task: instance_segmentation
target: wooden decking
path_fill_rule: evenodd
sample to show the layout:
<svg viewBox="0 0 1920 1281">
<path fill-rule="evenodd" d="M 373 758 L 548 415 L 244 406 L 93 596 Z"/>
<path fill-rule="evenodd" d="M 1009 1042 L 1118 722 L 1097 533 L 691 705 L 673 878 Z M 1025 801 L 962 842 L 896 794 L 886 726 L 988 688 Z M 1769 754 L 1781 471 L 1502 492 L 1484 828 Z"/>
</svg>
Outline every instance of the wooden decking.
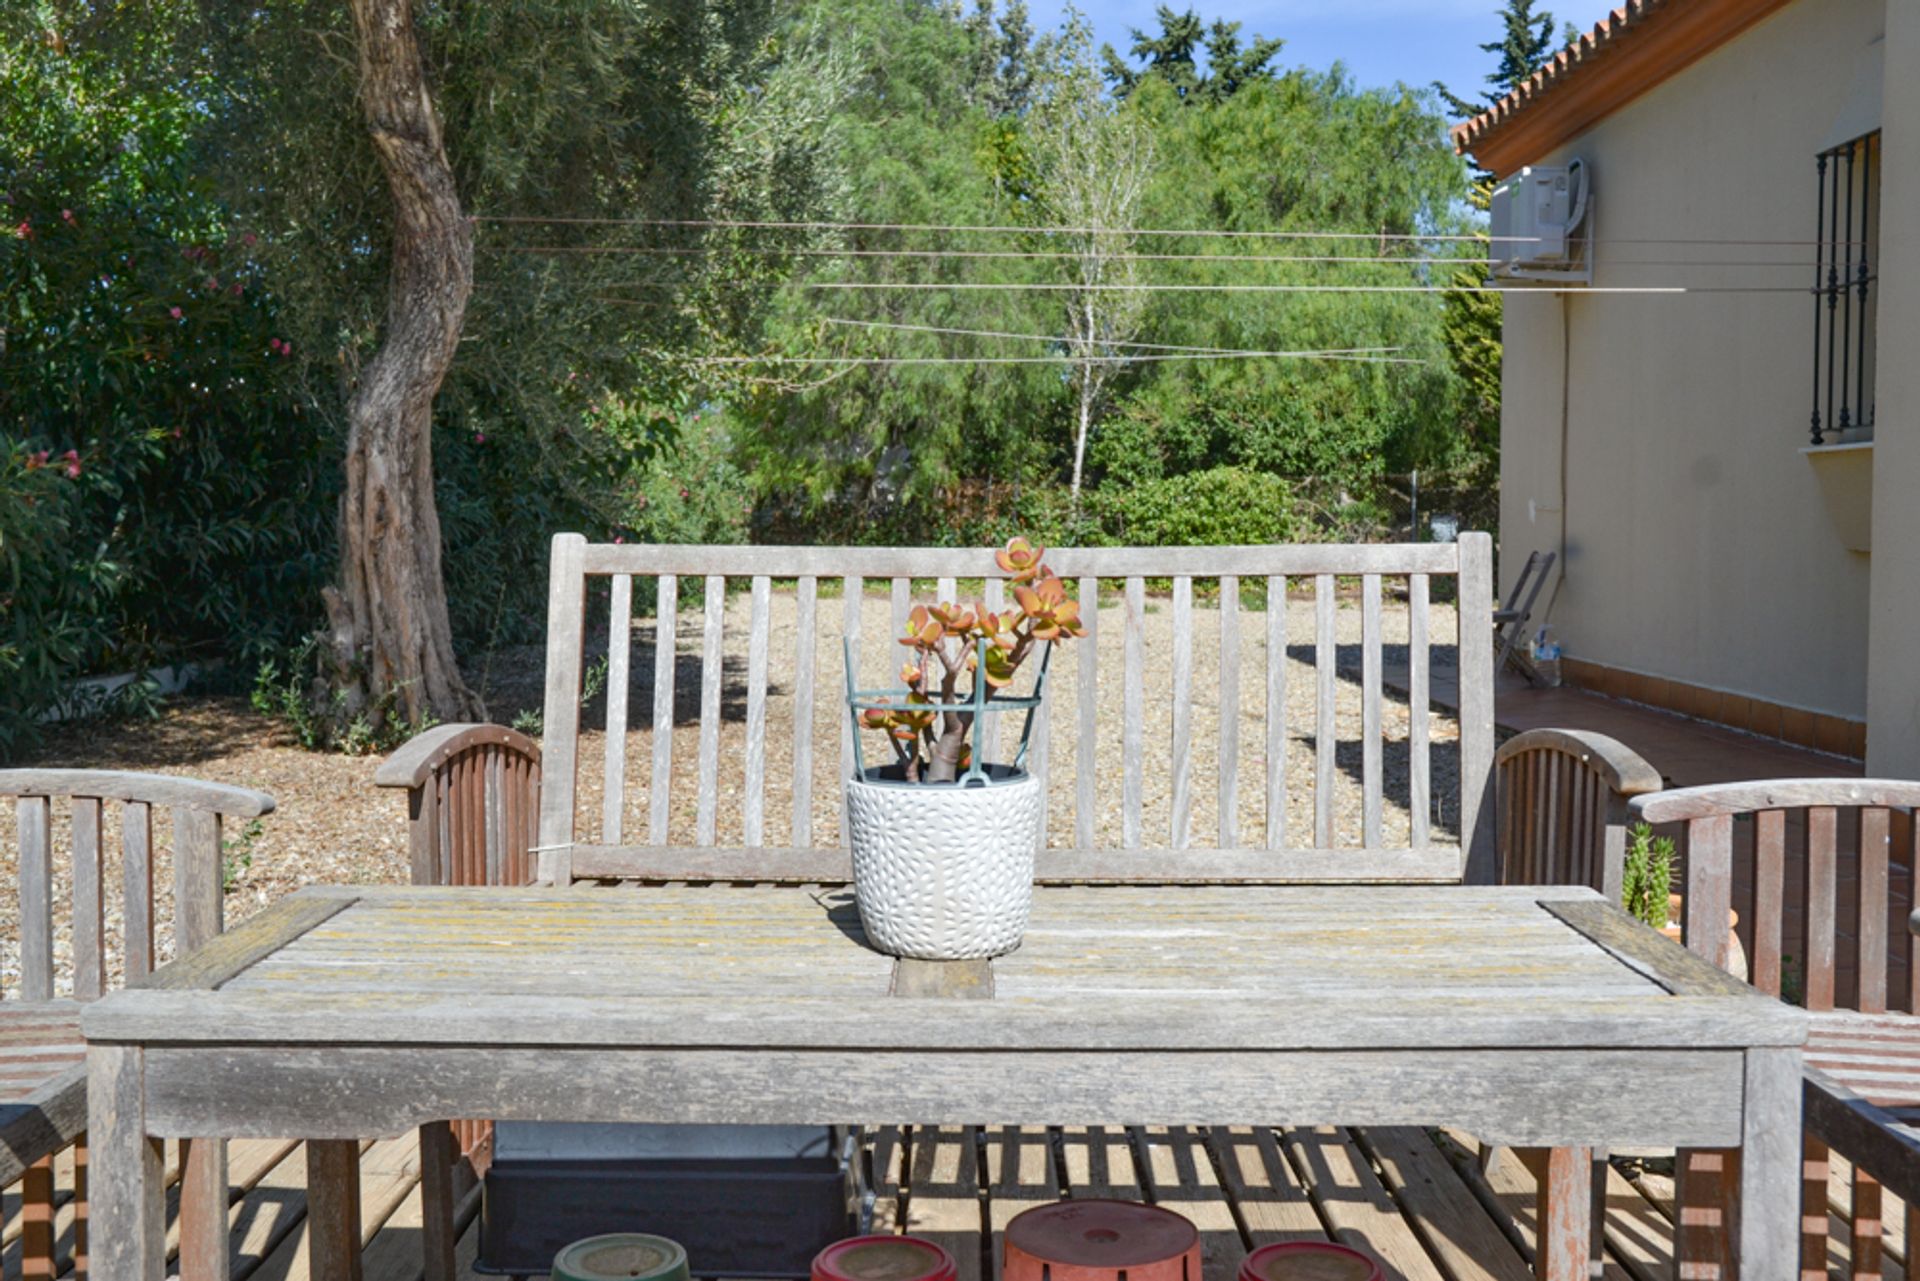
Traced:
<svg viewBox="0 0 1920 1281">
<path fill-rule="evenodd" d="M 1334 1238 L 1372 1250 L 1388 1264 L 1388 1276 L 1406 1281 L 1525 1281 L 1533 1242 L 1535 1179 L 1510 1152 L 1481 1176 L 1474 1140 L 1458 1133 L 1406 1129 L 1236 1130 L 1075 1129 L 1053 1130 L 971 1127 L 882 1133 L 870 1147 L 880 1192 L 876 1230 L 906 1230 L 938 1240 L 960 1260 L 962 1281 L 991 1281 L 1004 1224 L 1027 1207 L 1065 1196 L 1115 1196 L 1155 1201 L 1189 1216 L 1202 1231 L 1207 1281 L 1229 1281 L 1247 1247 L 1272 1241 Z M 305 1157 L 298 1143 L 252 1140 L 231 1145 L 233 1281 L 309 1281 L 305 1236 Z M 361 1184 L 365 1281 L 415 1281 L 421 1274 L 419 1159 L 412 1134 L 364 1145 Z M 1612 1171 L 1607 1193 L 1607 1281 L 1663 1281 L 1671 1276 L 1670 1184 L 1658 1175 Z M 64 1276 L 73 1266 L 72 1162 L 70 1152 L 59 1162 L 57 1222 Z M 1889 1198 L 1885 1216 L 1888 1281 L 1905 1281 L 1904 1209 Z M 5 1193 L 4 1273 L 20 1277 L 20 1189 Z M 462 1202 L 460 1257 L 462 1281 L 474 1274 L 478 1191 Z M 1835 1168 L 1833 1266 L 1841 1264 L 1846 1238 L 1843 1169 Z"/>
</svg>

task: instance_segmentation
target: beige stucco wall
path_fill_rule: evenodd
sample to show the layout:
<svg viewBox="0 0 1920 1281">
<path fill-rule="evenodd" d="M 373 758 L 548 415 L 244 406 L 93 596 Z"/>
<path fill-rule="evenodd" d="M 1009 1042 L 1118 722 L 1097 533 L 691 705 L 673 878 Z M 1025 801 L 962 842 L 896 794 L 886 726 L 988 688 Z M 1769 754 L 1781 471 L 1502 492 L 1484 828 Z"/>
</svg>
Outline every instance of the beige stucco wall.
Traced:
<svg viewBox="0 0 1920 1281">
<path fill-rule="evenodd" d="M 1564 577 L 1550 617 L 1570 656 L 1845 717 L 1865 716 L 1869 557 L 1841 545 L 1806 457 L 1813 305 L 1804 292 L 1670 296 L 1577 295 L 1509 297 L 1506 311 L 1502 465 L 1502 576 L 1510 582 L 1530 549 L 1556 549 L 1565 517 Z M 1546 162 L 1582 156 L 1593 178 L 1598 286 L 1807 287 L 1816 217 L 1814 159 L 1853 93 L 1859 66 L 1883 28 L 1883 0 L 1800 0 L 1608 118 Z M 1572 368 L 1564 370 L 1566 494 L 1562 495 L 1563 324 Z M 1727 245 L 1733 240 L 1803 242 L 1797 245 Z"/>
<path fill-rule="evenodd" d="M 1881 269 L 1883 281 L 1905 283 L 1883 290 L 1879 312 L 1878 422 L 1876 431 L 1873 518 L 1873 596 L 1871 613 L 1868 750 L 1867 770 L 1873 774 L 1920 779 L 1920 505 L 1914 481 L 1920 478 L 1920 0 L 1890 0 L 1886 25 L 1883 133 L 1884 176 Z"/>
</svg>

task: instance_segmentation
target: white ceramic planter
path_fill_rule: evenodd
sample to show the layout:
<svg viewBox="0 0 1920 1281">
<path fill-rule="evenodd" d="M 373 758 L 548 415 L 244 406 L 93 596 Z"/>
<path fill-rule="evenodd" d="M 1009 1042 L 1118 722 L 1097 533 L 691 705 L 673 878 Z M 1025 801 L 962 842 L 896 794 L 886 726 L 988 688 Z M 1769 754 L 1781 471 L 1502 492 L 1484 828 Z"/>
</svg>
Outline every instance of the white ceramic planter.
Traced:
<svg viewBox="0 0 1920 1281">
<path fill-rule="evenodd" d="M 845 787 L 855 890 L 863 926 L 872 946 L 889 955 L 931 960 L 960 960 L 999 956 L 1020 946 L 1031 907 L 1035 852 L 1043 822 L 1042 792 L 1035 777 L 1003 766 L 990 766 L 994 779 L 985 786 L 932 785 L 854 778 Z"/>
</svg>

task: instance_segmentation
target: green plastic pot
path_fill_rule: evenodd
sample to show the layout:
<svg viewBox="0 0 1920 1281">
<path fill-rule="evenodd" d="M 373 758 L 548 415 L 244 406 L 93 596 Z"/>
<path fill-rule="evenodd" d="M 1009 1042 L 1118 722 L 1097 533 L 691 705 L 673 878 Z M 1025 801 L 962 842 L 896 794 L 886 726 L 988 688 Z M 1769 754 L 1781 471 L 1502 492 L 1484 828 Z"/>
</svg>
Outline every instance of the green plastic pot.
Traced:
<svg viewBox="0 0 1920 1281">
<path fill-rule="evenodd" d="M 556 1257 L 552 1269 L 552 1281 L 691 1281 L 686 1252 L 680 1244 L 664 1237 L 637 1233 L 618 1233 L 585 1238 L 562 1249 Z"/>
</svg>

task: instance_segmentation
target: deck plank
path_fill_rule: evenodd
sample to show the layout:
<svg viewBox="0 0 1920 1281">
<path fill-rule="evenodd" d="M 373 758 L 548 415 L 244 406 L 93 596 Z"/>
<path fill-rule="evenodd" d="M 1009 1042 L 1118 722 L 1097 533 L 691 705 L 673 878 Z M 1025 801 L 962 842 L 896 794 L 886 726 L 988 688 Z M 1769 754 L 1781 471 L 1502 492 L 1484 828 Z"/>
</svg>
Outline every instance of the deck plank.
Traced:
<svg viewBox="0 0 1920 1281">
<path fill-rule="evenodd" d="M 985 1177 L 987 1182 L 987 1225 L 990 1236 L 986 1263 L 989 1273 L 997 1279 L 1004 1256 L 1004 1234 L 1008 1221 L 1026 1210 L 1059 1200 L 1062 1194 L 1053 1151 L 1053 1135 L 1042 1127 L 1004 1127 L 988 1129 L 984 1136 Z"/>
<path fill-rule="evenodd" d="M 1206 1281 L 1231 1275 L 1245 1248 L 1282 1240 L 1325 1240 L 1329 1223 L 1341 1239 L 1379 1253 L 1393 1278 L 1459 1281 L 1525 1281 L 1533 1240 L 1534 1180 L 1509 1153 L 1475 1189 L 1479 1145 L 1456 1131 L 1440 1141 L 1416 1128 L 1275 1132 L 1269 1129 L 1093 1128 L 1052 1132 L 1036 1127 L 950 1128 L 873 1132 L 877 1232 L 913 1231 L 939 1241 L 955 1254 L 965 1281 L 994 1281 L 1005 1225 L 1019 1212 L 1063 1195 L 1149 1199 L 1190 1217 L 1201 1230 Z M 310 1281 L 305 1249 L 305 1158 L 298 1143 L 245 1139 L 231 1145 L 233 1258 L 236 1281 Z M 363 1162 L 364 1269 L 368 1281 L 420 1281 L 421 1209 L 417 1136 L 413 1133 L 365 1146 Z M 1617 1171 L 1609 1171 L 1607 1281 L 1650 1281 L 1671 1275 L 1671 1226 L 1658 1206 L 1658 1180 L 1643 1193 Z M 456 1227 L 458 1276 L 475 1279 L 479 1190 L 463 1198 Z M 72 1266 L 71 1161 L 59 1166 L 56 1226 L 65 1276 Z M 1845 1259 L 1845 1184 L 1835 1174 L 1833 1262 Z M 1905 1241 L 1897 1226 L 1889 1235 L 1889 1256 L 1904 1256 Z M 3 1255 L 11 1276 L 19 1263 L 17 1237 Z M 1887 1281 L 1901 1281 L 1905 1272 L 1891 1264 Z"/>
<path fill-rule="evenodd" d="M 909 1138 L 910 1177 L 906 1201 L 906 1232 L 941 1245 L 954 1257 L 960 1281 L 981 1281 L 986 1276 L 982 1244 L 983 1217 L 976 1146 L 978 1131 L 975 1127 L 914 1127 Z"/>
<path fill-rule="evenodd" d="M 1385 1265 L 1389 1277 L 1401 1281 L 1445 1281 L 1444 1277 L 1346 1130 L 1332 1127 L 1293 1128 L 1284 1132 L 1284 1146 L 1323 1219 L 1332 1227 L 1335 1241 L 1371 1252 Z"/>
<path fill-rule="evenodd" d="M 1200 1231 L 1203 1281 L 1232 1281 L 1247 1251 L 1228 1196 L 1217 1175 L 1202 1132 L 1186 1127 L 1148 1127 L 1141 1137 L 1142 1164 L 1151 1202 L 1185 1216 Z"/>
</svg>

